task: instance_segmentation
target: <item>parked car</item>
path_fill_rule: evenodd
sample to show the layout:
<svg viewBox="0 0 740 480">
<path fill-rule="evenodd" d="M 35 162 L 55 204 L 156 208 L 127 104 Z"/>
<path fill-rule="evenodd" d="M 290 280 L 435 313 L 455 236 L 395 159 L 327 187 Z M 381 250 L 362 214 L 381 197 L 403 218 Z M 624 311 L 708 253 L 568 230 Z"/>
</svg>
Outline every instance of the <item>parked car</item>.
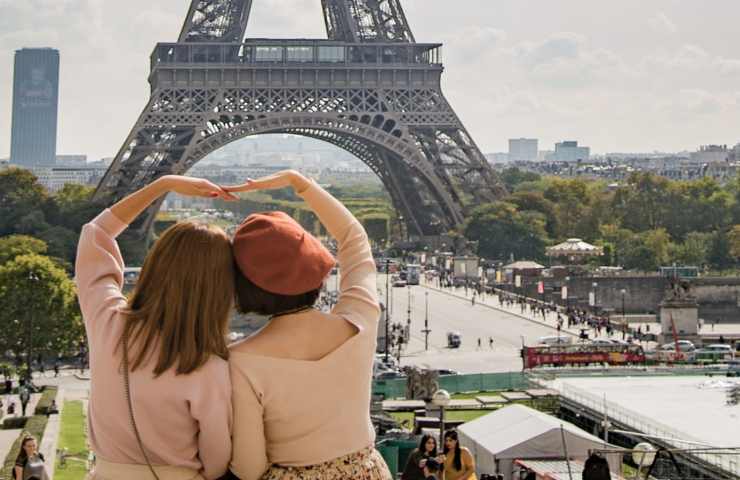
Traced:
<svg viewBox="0 0 740 480">
<path fill-rule="evenodd" d="M 729 362 L 728 363 L 728 369 L 727 376 L 734 377 L 740 377 L 740 360 L 733 360 Z"/>
<path fill-rule="evenodd" d="M 448 369 L 437 369 L 437 372 L 439 376 L 458 375 L 461 373 L 459 372 L 454 370 Z"/>
<path fill-rule="evenodd" d="M 459 348 L 461 345 L 461 334 L 458 332 L 448 332 L 447 337 L 447 344 L 448 348 Z"/>
<path fill-rule="evenodd" d="M 406 280 L 399 277 L 393 280 L 393 287 L 405 287 L 407 286 L 407 282 Z"/>
<path fill-rule="evenodd" d="M 387 371 L 383 371 L 376 374 L 375 377 L 376 380 L 389 380 L 401 378 L 406 378 L 406 375 L 404 373 L 397 370 L 389 370 Z"/>
<path fill-rule="evenodd" d="M 539 338 L 538 343 L 544 345 L 552 346 L 561 345 L 570 345 L 573 339 L 569 336 L 548 336 Z"/>
<path fill-rule="evenodd" d="M 667 343 L 661 346 L 656 353 L 657 360 L 662 361 L 675 361 L 677 360 L 692 361 L 696 360 L 696 349 L 693 343 L 687 340 L 678 340 L 679 353 L 676 352 L 676 342 Z"/>
<path fill-rule="evenodd" d="M 677 342 L 673 342 L 667 343 L 661 346 L 660 349 L 664 351 L 676 351 L 676 344 L 678 344 L 678 347 L 681 352 L 695 352 L 696 348 L 692 341 L 686 340 L 678 340 Z"/>
<path fill-rule="evenodd" d="M 728 361 L 735 358 L 735 353 L 731 345 L 723 344 L 712 344 L 697 350 L 696 351 L 696 359 L 700 361 L 702 360 L 711 361 Z"/>
<path fill-rule="evenodd" d="M 592 339 L 589 343 L 592 345 L 599 346 L 603 346 L 603 345 L 607 346 L 611 346 L 616 344 L 613 340 L 609 339 L 602 339 L 598 338 L 596 339 Z"/>
</svg>

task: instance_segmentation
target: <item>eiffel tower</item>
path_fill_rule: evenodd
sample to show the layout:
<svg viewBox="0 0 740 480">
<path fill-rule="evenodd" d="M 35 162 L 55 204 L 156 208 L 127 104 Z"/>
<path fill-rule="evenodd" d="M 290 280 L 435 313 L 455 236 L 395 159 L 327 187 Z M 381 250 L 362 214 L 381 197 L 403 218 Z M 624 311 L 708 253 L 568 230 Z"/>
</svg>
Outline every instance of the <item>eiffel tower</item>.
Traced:
<svg viewBox="0 0 740 480">
<path fill-rule="evenodd" d="M 443 94 L 440 85 L 442 73 L 441 43 L 416 43 L 399 0 L 321 0 L 328 36 L 327 40 L 305 40 L 244 39 L 253 0 L 193 0 L 177 43 L 157 43 L 151 58 L 151 97 L 95 193 L 95 199 L 111 203 L 165 174 L 183 174 L 210 153 L 234 141 L 251 135 L 285 133 L 325 140 L 355 155 L 379 176 L 412 235 L 431 236 L 442 234 L 461 224 L 468 210 L 481 202 L 494 200 L 504 193 L 503 187 Z M 134 227 L 143 237 L 150 229 L 162 201 L 145 212 Z"/>
</svg>

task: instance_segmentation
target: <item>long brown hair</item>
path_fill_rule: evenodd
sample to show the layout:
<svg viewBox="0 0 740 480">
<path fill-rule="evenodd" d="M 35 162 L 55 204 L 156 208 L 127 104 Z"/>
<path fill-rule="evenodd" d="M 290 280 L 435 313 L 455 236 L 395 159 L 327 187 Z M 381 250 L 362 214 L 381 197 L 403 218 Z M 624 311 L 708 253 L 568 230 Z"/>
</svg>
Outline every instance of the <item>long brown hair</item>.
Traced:
<svg viewBox="0 0 740 480">
<path fill-rule="evenodd" d="M 31 441 L 36 441 L 36 437 L 29 435 L 24 436 L 21 444 L 21 448 L 16 459 L 16 465 L 24 465 L 28 459 L 28 455 L 25 449 L 26 444 Z M 13 477 L 15 478 L 15 473 Z"/>
<path fill-rule="evenodd" d="M 188 374 L 204 365 L 212 354 L 228 359 L 226 340 L 229 319 L 234 297 L 234 262 L 230 240 L 224 231 L 217 227 L 190 222 L 183 222 L 170 227 L 155 244 L 143 264 L 139 280 L 129 300 L 127 309 L 123 311 L 125 318 L 124 335 L 128 335 L 132 372 L 147 362 L 155 347 L 159 345 L 159 353 L 154 370 L 155 377 L 176 366 L 176 374 Z M 122 348 L 123 335 L 118 344 Z"/>
</svg>

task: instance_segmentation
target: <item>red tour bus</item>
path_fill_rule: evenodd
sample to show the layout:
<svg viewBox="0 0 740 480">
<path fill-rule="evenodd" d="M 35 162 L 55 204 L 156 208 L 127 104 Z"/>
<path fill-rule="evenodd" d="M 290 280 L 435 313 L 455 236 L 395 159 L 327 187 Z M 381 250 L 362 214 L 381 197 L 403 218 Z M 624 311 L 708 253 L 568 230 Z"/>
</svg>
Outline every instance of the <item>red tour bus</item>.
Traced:
<svg viewBox="0 0 740 480">
<path fill-rule="evenodd" d="M 642 346 L 617 344 L 612 345 L 600 344 L 575 344 L 573 345 L 542 345 L 531 347 L 523 347 L 522 354 L 525 369 L 530 369 L 545 365 L 556 366 L 580 366 L 592 364 L 627 365 L 644 363 L 646 359 Z"/>
</svg>

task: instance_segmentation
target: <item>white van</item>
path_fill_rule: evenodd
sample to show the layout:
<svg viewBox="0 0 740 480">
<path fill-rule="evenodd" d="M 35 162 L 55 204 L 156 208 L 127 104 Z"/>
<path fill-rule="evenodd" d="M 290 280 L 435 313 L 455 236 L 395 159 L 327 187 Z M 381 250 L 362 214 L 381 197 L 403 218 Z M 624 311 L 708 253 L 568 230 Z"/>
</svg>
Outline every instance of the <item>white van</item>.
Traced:
<svg viewBox="0 0 740 480">
<path fill-rule="evenodd" d="M 565 345 L 570 345 L 573 341 L 573 337 L 569 336 L 547 336 L 539 338 L 538 343 L 542 345 L 552 346 Z"/>
</svg>

